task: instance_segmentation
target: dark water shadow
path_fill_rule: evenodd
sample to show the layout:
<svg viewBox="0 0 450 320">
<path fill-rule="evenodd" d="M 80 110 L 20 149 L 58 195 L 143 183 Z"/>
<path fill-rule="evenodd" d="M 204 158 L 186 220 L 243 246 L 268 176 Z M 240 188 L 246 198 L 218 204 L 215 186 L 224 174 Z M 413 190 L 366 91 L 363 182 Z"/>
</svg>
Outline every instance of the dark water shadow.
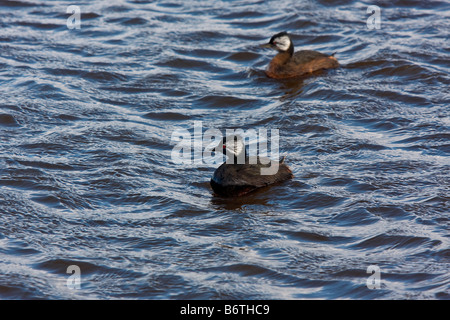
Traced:
<svg viewBox="0 0 450 320">
<path fill-rule="evenodd" d="M 269 186 L 254 191 L 246 195 L 238 197 L 225 197 L 212 193 L 212 198 L 210 202 L 214 209 L 230 210 L 233 211 L 242 209 L 245 206 L 263 206 L 265 207 L 272 206 L 268 203 L 271 199 L 270 195 L 268 192 Z"/>
<path fill-rule="evenodd" d="M 277 79 L 269 78 L 265 73 L 264 69 L 256 69 L 254 68 L 249 70 L 249 76 L 254 76 L 258 82 L 262 83 L 260 84 L 271 85 L 276 84 L 276 90 L 282 94 L 279 97 L 280 102 L 292 100 L 296 98 L 304 93 L 304 87 L 310 82 L 305 82 L 308 80 L 313 80 L 322 76 L 325 76 L 329 70 L 317 70 L 312 73 L 305 75 L 283 79 Z"/>
<path fill-rule="evenodd" d="M 303 93 L 304 84 L 304 80 L 308 78 L 303 76 L 301 77 L 297 77 L 286 79 L 280 81 L 280 91 L 284 93 L 283 94 L 280 98 L 281 102 L 294 99 Z"/>
<path fill-rule="evenodd" d="M 210 203 L 215 210 L 239 210 L 247 208 L 252 208 L 257 209 L 258 212 L 272 211 L 273 208 L 277 207 L 292 197 L 291 191 L 293 184 L 297 183 L 294 177 L 294 180 L 285 181 L 277 183 L 257 189 L 245 195 L 237 197 L 226 197 L 215 194 L 211 189 L 211 197 Z M 299 184 L 303 187 L 307 187 L 307 185 Z"/>
</svg>

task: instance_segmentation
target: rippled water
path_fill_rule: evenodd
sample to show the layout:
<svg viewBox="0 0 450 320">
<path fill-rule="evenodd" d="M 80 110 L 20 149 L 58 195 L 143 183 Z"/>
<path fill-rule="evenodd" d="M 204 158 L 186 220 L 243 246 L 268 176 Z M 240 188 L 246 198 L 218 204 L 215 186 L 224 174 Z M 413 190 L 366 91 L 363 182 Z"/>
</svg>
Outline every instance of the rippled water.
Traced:
<svg viewBox="0 0 450 320">
<path fill-rule="evenodd" d="M 77 1 L 81 14 L 80 29 L 68 29 L 66 8 L 74 1 L 0 1 L 0 299 L 109 299 L 114 298 L 181 299 L 449 299 L 450 115 L 450 76 L 449 53 L 450 7 L 447 1 L 234 1 Z M 204 128 L 280 129 L 280 147 L 296 178 L 240 199 L 215 198 L 208 183 L 216 166 L 199 163 L 173 164 L 171 133 L 182 128 L 193 132 L 194 121 L 201 121 Z M 268 79 L 263 72 L 274 53 L 257 47 L 279 31 L 291 31 L 296 47 L 335 53 L 342 67 L 305 78 L 282 81 Z M 381 7 L 381 28 L 369 30 L 367 7 L 374 3 Z M 379 267 L 381 287 L 370 290 L 367 285 L 369 265 Z M 69 288 L 73 278 L 67 267 L 77 265 L 81 273 L 80 289 Z"/>
</svg>

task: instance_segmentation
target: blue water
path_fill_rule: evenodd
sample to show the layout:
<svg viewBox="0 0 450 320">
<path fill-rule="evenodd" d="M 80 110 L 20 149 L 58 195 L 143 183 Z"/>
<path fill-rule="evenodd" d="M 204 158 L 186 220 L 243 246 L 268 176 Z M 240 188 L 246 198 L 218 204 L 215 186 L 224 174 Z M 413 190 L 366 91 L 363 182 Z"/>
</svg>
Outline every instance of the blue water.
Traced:
<svg viewBox="0 0 450 320">
<path fill-rule="evenodd" d="M 80 29 L 74 28 L 75 18 L 65 10 L 73 1 L 15 1 L 0 1 L 0 299 L 450 299 L 450 142 L 450 72 L 449 55 L 450 5 L 444 1 L 219 1 L 79 1 Z M 203 129 L 280 129 L 280 149 L 296 178 L 236 200 L 214 196 L 208 182 L 217 166 L 198 162 L 175 164 L 171 158 L 173 132 L 184 129 L 193 134 L 195 121 L 201 121 Z M 272 80 L 263 72 L 274 53 L 257 47 L 285 29 L 291 33 L 296 49 L 310 49 L 336 55 L 341 67 L 298 79 Z M 369 29 L 367 7 L 376 3 L 380 8 L 380 29 Z M 67 271 L 72 264 L 80 269 L 79 287 L 72 287 L 75 274 Z M 373 279 L 381 280 L 373 290 L 366 284 Z"/>
</svg>

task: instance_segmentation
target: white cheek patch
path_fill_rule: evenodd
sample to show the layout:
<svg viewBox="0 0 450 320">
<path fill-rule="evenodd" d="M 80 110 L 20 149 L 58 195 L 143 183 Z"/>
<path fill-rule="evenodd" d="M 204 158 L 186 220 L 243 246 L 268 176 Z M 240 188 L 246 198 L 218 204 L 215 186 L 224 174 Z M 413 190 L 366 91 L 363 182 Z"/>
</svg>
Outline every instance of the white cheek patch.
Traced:
<svg viewBox="0 0 450 320">
<path fill-rule="evenodd" d="M 241 142 L 237 141 L 233 141 L 226 144 L 226 148 L 230 153 L 235 155 L 236 156 L 240 154 L 243 150 L 243 146 Z"/>
<path fill-rule="evenodd" d="M 231 142 L 227 142 L 226 145 L 227 153 L 230 155 L 234 155 L 230 157 L 229 156 L 226 162 L 228 164 L 235 164 L 235 156 L 237 159 L 237 164 L 244 164 L 245 162 L 245 149 L 244 151 L 245 146 L 242 140 L 234 141 L 232 140 Z"/>
<path fill-rule="evenodd" d="M 234 146 L 235 154 L 238 155 L 242 153 L 243 149 L 243 144 L 239 141 L 237 141 Z"/>
<path fill-rule="evenodd" d="M 234 156 L 235 152 L 234 148 L 233 148 L 228 145 L 227 144 L 226 149 L 229 154 L 233 154 Z"/>
<path fill-rule="evenodd" d="M 274 38 L 274 43 L 275 41 L 277 47 L 282 51 L 286 51 L 289 49 L 291 42 L 288 36 L 281 36 L 283 37 L 279 37 L 275 39 Z"/>
</svg>

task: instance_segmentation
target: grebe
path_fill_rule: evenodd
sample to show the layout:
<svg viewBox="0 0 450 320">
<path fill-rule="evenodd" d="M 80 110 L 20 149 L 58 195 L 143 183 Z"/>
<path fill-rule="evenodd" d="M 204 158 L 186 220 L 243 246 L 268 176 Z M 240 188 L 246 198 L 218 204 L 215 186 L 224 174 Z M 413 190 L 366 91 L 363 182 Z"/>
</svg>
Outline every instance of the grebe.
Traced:
<svg viewBox="0 0 450 320">
<path fill-rule="evenodd" d="M 223 137 L 221 143 L 214 149 L 218 150 L 222 149 L 224 154 L 234 159 L 233 163 L 223 163 L 220 167 L 216 169 L 210 183 L 213 190 L 217 195 L 229 197 L 241 196 L 257 189 L 293 178 L 292 170 L 284 163 L 284 158 L 279 161 L 272 160 L 268 158 L 258 157 L 248 157 L 243 139 L 238 135 Z M 263 175 L 262 170 L 267 170 Z"/>
<path fill-rule="evenodd" d="M 289 36 L 286 32 L 282 32 L 275 35 L 270 39 L 269 43 L 261 45 L 261 47 L 274 49 L 279 52 L 271 61 L 266 71 L 267 76 L 278 79 L 287 78 L 304 75 L 322 69 L 338 68 L 339 64 L 337 60 L 333 55 L 329 55 L 318 52 L 317 51 L 305 50 L 298 51 L 294 53 L 294 46 Z"/>
</svg>

